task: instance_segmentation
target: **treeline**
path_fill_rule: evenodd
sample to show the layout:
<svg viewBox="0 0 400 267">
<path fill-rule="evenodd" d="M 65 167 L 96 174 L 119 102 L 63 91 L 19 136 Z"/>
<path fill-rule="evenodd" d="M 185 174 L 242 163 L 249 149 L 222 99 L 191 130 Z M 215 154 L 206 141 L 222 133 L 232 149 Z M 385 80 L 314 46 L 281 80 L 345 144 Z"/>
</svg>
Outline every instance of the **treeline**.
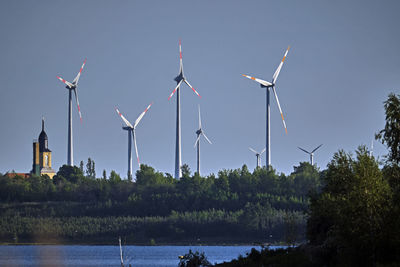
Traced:
<svg viewBox="0 0 400 267">
<path fill-rule="evenodd" d="M 188 167 L 184 165 L 183 177 L 179 180 L 175 179 L 170 175 L 155 171 L 152 167 L 142 164 L 136 175 L 136 181 L 124 180 L 116 173 L 112 171 L 109 177 L 96 178 L 89 176 L 84 176 L 80 168 L 63 165 L 54 177 L 50 179 L 46 176 L 32 176 L 28 178 L 0 176 L 0 199 L 1 203 L 21 202 L 65 201 L 84 202 L 128 202 L 138 204 L 145 201 L 147 209 L 152 202 L 156 201 L 157 205 L 170 206 L 166 210 L 199 210 L 213 208 L 221 208 L 229 210 L 233 210 L 243 206 L 248 202 L 259 202 L 268 201 L 274 208 L 304 210 L 308 192 L 312 190 L 317 190 L 320 186 L 320 172 L 313 166 L 305 162 L 294 168 L 294 172 L 288 176 L 281 174 L 277 174 L 275 170 L 268 170 L 264 168 L 257 168 L 251 173 L 245 164 L 241 169 L 220 171 L 216 177 L 213 173 L 206 177 L 201 177 L 196 174 L 191 175 Z M 165 207 L 154 212 L 159 214 Z"/>
<path fill-rule="evenodd" d="M 48 238 L 58 236 L 65 240 L 78 240 L 77 236 L 69 232 L 70 227 L 63 227 L 58 231 L 56 225 L 75 225 L 75 229 L 81 229 L 80 225 L 85 225 L 85 231 L 77 230 L 82 240 L 114 239 L 117 233 L 126 235 L 124 220 L 139 221 L 146 218 L 155 222 L 151 224 L 143 223 L 136 227 L 129 223 L 130 234 L 137 236 L 131 240 L 157 239 L 176 240 L 211 238 L 223 240 L 273 242 L 283 241 L 290 242 L 304 240 L 306 218 L 304 214 L 309 203 L 307 195 L 310 190 L 314 192 L 319 190 L 321 173 L 308 163 L 300 163 L 290 175 L 278 174 L 273 169 L 257 168 L 251 173 L 245 165 L 241 169 L 220 171 L 216 176 L 212 174 L 206 177 L 191 175 L 188 167 L 184 165 L 182 179 L 176 180 L 170 175 L 155 171 L 152 167 L 144 165 L 136 172 L 136 181 L 123 179 L 113 170 L 108 177 L 93 178 L 94 171 L 87 171 L 85 176 L 81 168 L 66 166 L 61 167 L 54 178 L 32 176 L 28 178 L 9 178 L 5 175 L 0 177 L 0 199 L 2 203 L 0 210 L 0 237 L 2 241 L 17 237 L 21 240 L 32 240 L 39 237 Z M 118 225 L 113 224 L 113 232 L 99 226 L 105 220 L 115 221 Z M 92 160 L 87 165 L 89 170 L 95 164 Z M 40 229 L 33 227 L 38 224 L 42 225 Z"/>
</svg>

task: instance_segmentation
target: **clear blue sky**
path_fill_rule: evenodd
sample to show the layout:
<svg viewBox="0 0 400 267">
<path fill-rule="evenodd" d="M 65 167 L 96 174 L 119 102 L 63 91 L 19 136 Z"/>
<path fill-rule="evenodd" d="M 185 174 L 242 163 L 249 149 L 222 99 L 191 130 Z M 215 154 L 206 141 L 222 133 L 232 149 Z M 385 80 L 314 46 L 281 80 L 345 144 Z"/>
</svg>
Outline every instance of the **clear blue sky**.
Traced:
<svg viewBox="0 0 400 267">
<path fill-rule="evenodd" d="M 42 115 L 46 116 L 46 129 L 49 139 L 49 147 L 53 152 L 53 166 L 56 171 L 67 161 L 67 91 L 56 75 L 72 81 L 86 56 L 87 63 L 81 77 L 78 91 L 83 118 L 81 125 L 75 105 L 73 110 L 74 160 L 76 165 L 89 157 L 94 158 L 98 177 L 105 168 L 108 174 L 113 169 L 126 178 L 127 164 L 127 132 L 121 129 L 122 122 L 113 108 L 117 107 L 132 123 L 150 102 L 155 102 L 136 129 L 140 160 L 163 172 L 174 173 L 176 97 L 166 100 L 176 84 L 173 79 L 178 73 L 179 63 L 178 40 L 182 39 L 184 70 L 189 81 L 202 96 L 201 100 L 187 87 L 182 87 L 181 95 L 182 117 L 182 161 L 195 170 L 196 152 L 193 146 L 196 138 L 197 118 L 197 104 L 201 105 L 204 130 L 214 144 L 202 143 L 202 174 L 208 174 L 222 169 L 238 168 L 245 164 L 252 170 L 255 166 L 255 158 L 248 146 L 260 151 L 265 145 L 265 91 L 254 82 L 245 78 L 240 74 L 250 74 L 263 79 L 270 80 L 288 45 L 292 46 L 277 82 L 277 90 L 288 128 L 288 136 L 285 135 L 275 100 L 271 101 L 272 164 L 279 172 L 290 173 L 299 162 L 308 160 L 307 154 L 298 150 L 297 145 L 310 150 L 320 144 L 324 144 L 315 155 L 315 162 L 323 169 L 338 149 L 352 151 L 362 144 L 370 145 L 373 135 L 384 127 L 383 102 L 391 91 L 398 93 L 400 66 L 399 1 L 224 1 L 20 1 L 2 0 L 0 4 L 0 91 L 0 172 L 12 171 L 29 172 L 32 166 L 32 142 L 40 133 Z M 381 156 L 387 153 L 385 147 L 375 142 L 375 155 Z M 136 161 L 132 169 L 137 170 Z"/>
</svg>

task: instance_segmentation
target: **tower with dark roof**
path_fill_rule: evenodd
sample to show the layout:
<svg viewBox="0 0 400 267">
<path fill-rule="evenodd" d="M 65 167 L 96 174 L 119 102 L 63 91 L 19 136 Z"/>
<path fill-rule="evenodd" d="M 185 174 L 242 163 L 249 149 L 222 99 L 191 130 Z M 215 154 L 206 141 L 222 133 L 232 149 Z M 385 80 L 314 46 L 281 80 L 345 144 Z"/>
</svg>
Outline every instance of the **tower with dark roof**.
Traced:
<svg viewBox="0 0 400 267">
<path fill-rule="evenodd" d="M 33 168 L 31 172 L 36 175 L 47 175 L 51 178 L 55 175 L 55 171 L 51 168 L 51 155 L 52 157 L 51 151 L 48 147 L 48 138 L 46 133 L 44 129 L 44 118 L 42 118 L 42 130 L 39 136 L 38 140 L 34 140 L 33 145 Z"/>
</svg>

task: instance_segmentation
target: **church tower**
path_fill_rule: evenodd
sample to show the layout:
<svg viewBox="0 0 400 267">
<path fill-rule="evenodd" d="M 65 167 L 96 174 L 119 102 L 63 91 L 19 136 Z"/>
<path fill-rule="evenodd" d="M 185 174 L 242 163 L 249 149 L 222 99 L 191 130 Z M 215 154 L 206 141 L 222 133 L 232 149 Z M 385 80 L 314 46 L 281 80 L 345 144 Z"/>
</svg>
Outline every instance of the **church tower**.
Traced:
<svg viewBox="0 0 400 267">
<path fill-rule="evenodd" d="M 55 175 L 55 171 L 51 168 L 51 150 L 48 149 L 48 138 L 46 133 L 44 130 L 44 118 L 42 118 L 42 130 L 39 136 L 38 142 L 36 139 L 33 143 L 33 165 L 32 174 L 39 175 L 48 175 L 51 179 Z"/>
</svg>

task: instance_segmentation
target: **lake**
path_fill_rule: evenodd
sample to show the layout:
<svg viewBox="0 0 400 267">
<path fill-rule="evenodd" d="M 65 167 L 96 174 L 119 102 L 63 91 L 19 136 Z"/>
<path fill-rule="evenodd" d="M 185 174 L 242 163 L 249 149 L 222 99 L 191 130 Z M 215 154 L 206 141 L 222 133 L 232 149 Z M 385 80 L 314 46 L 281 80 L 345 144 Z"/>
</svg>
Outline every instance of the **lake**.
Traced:
<svg viewBox="0 0 400 267">
<path fill-rule="evenodd" d="M 119 246 L 94 246 L 72 245 L 29 245 L 27 246 L 0 246 L 0 266 L 120 266 Z M 176 267 L 179 262 L 178 256 L 186 254 L 189 250 L 203 252 L 211 263 L 220 263 L 225 261 L 229 261 L 247 253 L 254 247 L 260 250 L 260 247 L 254 246 L 124 246 L 124 257 L 125 265 L 131 264 L 136 267 L 139 266 L 172 266 Z M 274 249 L 279 247 L 270 247 Z"/>
</svg>

